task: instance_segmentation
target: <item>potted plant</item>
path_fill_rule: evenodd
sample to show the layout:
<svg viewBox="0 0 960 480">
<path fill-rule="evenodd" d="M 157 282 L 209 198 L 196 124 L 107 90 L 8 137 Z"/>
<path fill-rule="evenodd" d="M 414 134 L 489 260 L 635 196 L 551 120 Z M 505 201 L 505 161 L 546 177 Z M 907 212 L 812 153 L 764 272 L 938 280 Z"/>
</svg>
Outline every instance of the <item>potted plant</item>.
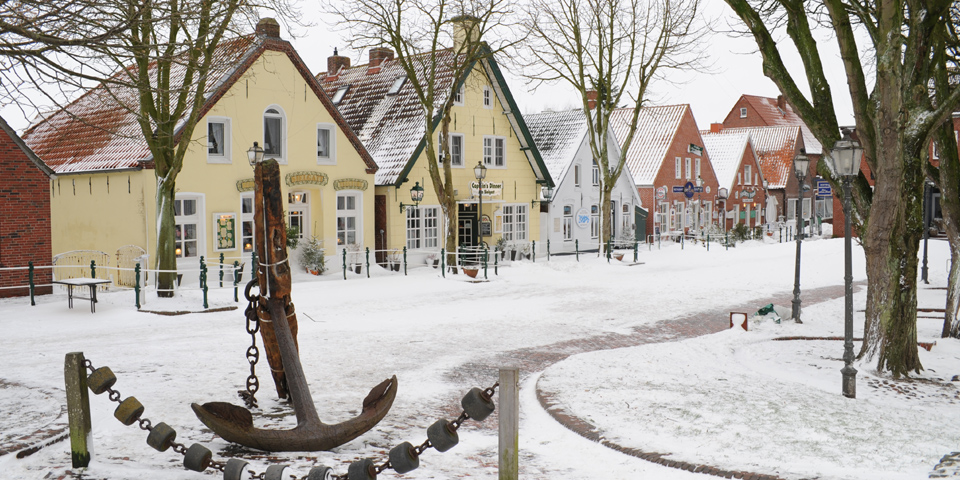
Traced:
<svg viewBox="0 0 960 480">
<path fill-rule="evenodd" d="M 388 255 L 387 259 L 389 270 L 396 272 L 399 272 L 402 262 L 401 254 L 396 250 L 392 250 Z"/>
<path fill-rule="evenodd" d="M 506 253 L 506 239 L 502 236 L 497 239 L 496 245 L 496 249 L 499 253 L 502 261 L 505 257 Z"/>
<path fill-rule="evenodd" d="M 520 253 L 521 257 L 529 260 L 531 257 L 530 245 L 526 243 L 520 246 Z"/>
<path fill-rule="evenodd" d="M 324 252 L 322 246 L 322 242 L 313 235 L 307 241 L 301 242 L 299 250 L 299 260 L 302 266 L 309 272 L 315 275 L 321 275 L 326 269 Z"/>
</svg>

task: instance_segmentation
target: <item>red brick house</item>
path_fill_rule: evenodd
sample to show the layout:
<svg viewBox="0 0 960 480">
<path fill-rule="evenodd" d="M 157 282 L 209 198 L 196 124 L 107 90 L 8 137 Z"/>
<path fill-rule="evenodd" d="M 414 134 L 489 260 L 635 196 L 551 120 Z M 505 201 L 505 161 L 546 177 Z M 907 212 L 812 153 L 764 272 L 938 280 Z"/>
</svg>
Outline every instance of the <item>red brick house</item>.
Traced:
<svg viewBox="0 0 960 480">
<path fill-rule="evenodd" d="M 726 212 L 724 231 L 728 231 L 738 224 L 743 224 L 749 227 L 756 227 L 770 221 L 768 217 L 773 214 L 773 221 L 776 221 L 776 214 L 766 207 L 768 203 L 765 185 L 769 185 L 760 166 L 760 156 L 755 152 L 750 132 L 737 129 L 722 131 L 719 124 L 714 124 L 710 127 L 718 131 L 701 132 L 705 147 L 718 178 L 720 189 L 725 189 L 725 195 L 718 195 L 718 212 Z"/>
<path fill-rule="evenodd" d="M 664 106 L 646 107 L 641 110 L 634 139 L 627 155 L 627 167 L 637 186 L 642 204 L 650 206 L 651 214 L 647 219 L 646 231 L 650 233 L 692 233 L 717 222 L 713 214 L 719 184 L 689 104 Z M 622 108 L 614 111 L 610 121 L 621 147 L 628 132 L 626 127 L 632 113 L 631 108 Z"/>
<path fill-rule="evenodd" d="M 0 269 L 22 267 L 27 267 L 30 261 L 35 267 L 50 266 L 52 261 L 50 210 L 50 178 L 53 173 L 30 149 L 10 126 L 0 117 L 0 212 L 4 220 L 0 223 Z M 0 270 L 0 297 L 22 296 L 29 294 L 29 288 L 9 288 L 28 285 L 28 270 Z M 47 286 L 36 289 L 37 294 L 51 294 L 51 268 L 37 268 L 34 275 L 34 283 Z"/>
<path fill-rule="evenodd" d="M 823 147 L 800 117 L 782 95 L 775 98 L 750 95 L 742 95 L 722 122 L 723 129 L 746 127 L 777 126 L 796 126 L 800 128 L 802 142 L 805 153 L 810 160 L 809 170 L 804 182 L 810 190 L 804 193 L 808 199 L 816 192 L 817 180 L 816 174 L 818 163 L 823 154 Z M 835 194 L 831 197 L 818 197 L 814 199 L 815 210 L 809 210 L 810 216 L 806 218 L 815 220 L 816 216 L 827 223 L 831 223 L 835 212 L 842 214 L 842 208 Z M 779 200 L 798 199 L 798 193 L 796 179 L 793 173 L 792 159 L 790 159 L 789 174 L 793 179 L 784 183 L 785 189 Z M 779 215 L 784 215 L 788 221 L 793 210 L 784 211 L 782 202 Z M 842 225 L 842 215 L 839 219 Z M 804 212 L 809 211 L 805 207 Z"/>
</svg>

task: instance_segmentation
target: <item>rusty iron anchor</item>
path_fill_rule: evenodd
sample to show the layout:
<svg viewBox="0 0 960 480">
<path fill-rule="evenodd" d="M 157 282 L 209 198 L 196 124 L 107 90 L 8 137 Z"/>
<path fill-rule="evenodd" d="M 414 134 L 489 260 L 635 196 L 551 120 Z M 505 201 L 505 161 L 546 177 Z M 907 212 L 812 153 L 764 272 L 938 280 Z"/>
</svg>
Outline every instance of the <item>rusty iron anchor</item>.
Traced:
<svg viewBox="0 0 960 480">
<path fill-rule="evenodd" d="M 330 450 L 354 439 L 374 427 L 389 412 L 397 392 L 397 379 L 395 375 L 374 387 L 363 400 L 361 414 L 340 424 L 328 425 L 319 419 L 303 370 L 296 341 L 287 316 L 287 307 L 293 305 L 290 301 L 291 279 L 286 250 L 286 232 L 283 226 L 283 209 L 279 178 L 279 166 L 275 160 L 267 160 L 255 164 L 255 179 L 257 187 L 255 201 L 261 207 L 255 219 L 255 229 L 263 242 L 257 248 L 264 268 L 256 268 L 261 285 L 266 285 L 266 314 L 270 317 L 283 368 L 283 383 L 295 411 L 297 427 L 287 430 L 272 430 L 254 427 L 250 410 L 225 402 L 212 402 L 201 405 L 193 403 L 191 407 L 201 422 L 227 441 L 267 451 L 311 451 Z"/>
</svg>

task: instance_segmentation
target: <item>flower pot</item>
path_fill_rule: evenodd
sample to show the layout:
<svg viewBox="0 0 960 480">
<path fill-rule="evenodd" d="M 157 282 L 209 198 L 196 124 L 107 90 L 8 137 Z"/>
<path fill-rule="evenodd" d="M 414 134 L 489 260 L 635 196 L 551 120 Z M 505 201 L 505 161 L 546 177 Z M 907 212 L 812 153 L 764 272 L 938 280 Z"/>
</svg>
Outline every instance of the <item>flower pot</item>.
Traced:
<svg viewBox="0 0 960 480">
<path fill-rule="evenodd" d="M 392 264 L 390 265 L 390 269 L 395 272 L 397 272 L 401 269 L 400 268 L 401 265 L 397 263 L 398 264 Z"/>
<path fill-rule="evenodd" d="M 320 271 L 316 269 L 307 269 L 308 272 L 314 275 L 320 276 Z"/>
<path fill-rule="evenodd" d="M 362 266 L 360 265 L 355 265 L 354 268 L 354 270 L 356 274 L 360 274 L 362 270 Z"/>
<path fill-rule="evenodd" d="M 510 251 L 511 261 L 513 261 L 517 259 L 517 252 L 515 251 Z"/>
<path fill-rule="evenodd" d="M 618 261 L 622 261 L 624 254 L 620 253 L 618 254 L 614 254 L 613 257 Z"/>
<path fill-rule="evenodd" d="M 476 278 L 476 277 L 478 273 L 479 269 L 475 267 L 463 267 L 463 270 L 466 275 L 472 278 Z"/>
</svg>

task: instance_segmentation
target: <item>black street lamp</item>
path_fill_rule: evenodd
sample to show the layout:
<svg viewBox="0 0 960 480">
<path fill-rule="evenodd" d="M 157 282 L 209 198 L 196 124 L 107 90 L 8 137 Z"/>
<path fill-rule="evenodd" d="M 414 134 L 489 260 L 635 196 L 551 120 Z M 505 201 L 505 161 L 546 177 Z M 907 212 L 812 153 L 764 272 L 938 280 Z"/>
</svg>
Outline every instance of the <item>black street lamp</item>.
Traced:
<svg viewBox="0 0 960 480">
<path fill-rule="evenodd" d="M 924 184 L 924 194 L 922 203 L 923 211 L 923 224 L 924 228 L 923 235 L 923 254 L 921 272 L 921 279 L 925 284 L 929 284 L 928 275 L 928 265 L 927 250 L 931 218 L 931 195 L 934 184 L 931 180 L 927 179 Z"/>
<path fill-rule="evenodd" d="M 801 245 L 803 237 L 803 220 L 802 216 L 804 189 L 803 188 L 804 179 L 807 173 L 809 164 L 809 160 L 802 148 L 800 152 L 794 160 L 795 173 L 798 181 L 799 198 L 796 210 L 797 225 L 796 246 L 795 282 L 794 291 L 794 298 L 792 302 L 792 317 L 796 323 L 802 323 L 800 316 L 801 310 L 800 287 L 800 275 Z"/>
<path fill-rule="evenodd" d="M 843 138 L 836 143 L 832 151 L 833 166 L 836 173 L 842 176 L 843 188 L 843 201 L 845 236 L 844 244 L 845 266 L 845 304 L 844 366 L 841 370 L 842 376 L 842 392 L 845 397 L 856 398 L 856 377 L 857 371 L 852 365 L 854 357 L 852 336 L 853 331 L 852 267 L 851 232 L 851 181 L 859 172 L 860 159 L 863 151 L 859 143 L 850 137 L 849 131 L 845 131 Z"/>
<path fill-rule="evenodd" d="M 424 188 L 418 184 L 420 183 L 415 181 L 415 186 L 411 187 L 410 193 L 413 204 L 412 205 L 408 204 L 400 203 L 400 209 L 401 213 L 404 212 L 406 207 L 417 207 L 422 200 L 424 195 Z"/>
<path fill-rule="evenodd" d="M 262 161 L 264 155 L 264 151 L 258 144 L 255 140 L 252 147 L 247 151 L 248 155 L 248 160 L 251 166 L 254 166 Z"/>
<path fill-rule="evenodd" d="M 726 219 L 727 217 L 726 212 L 728 192 L 728 188 L 722 187 L 718 189 L 718 199 L 723 201 L 723 208 L 721 211 L 720 219 L 722 223 L 721 227 L 725 235 L 726 233 Z"/>
<path fill-rule="evenodd" d="M 487 167 L 480 160 L 474 168 L 475 177 L 478 182 L 478 219 L 478 237 L 481 246 L 483 243 L 483 231 L 482 208 L 483 185 L 483 181 L 486 175 Z"/>
</svg>

